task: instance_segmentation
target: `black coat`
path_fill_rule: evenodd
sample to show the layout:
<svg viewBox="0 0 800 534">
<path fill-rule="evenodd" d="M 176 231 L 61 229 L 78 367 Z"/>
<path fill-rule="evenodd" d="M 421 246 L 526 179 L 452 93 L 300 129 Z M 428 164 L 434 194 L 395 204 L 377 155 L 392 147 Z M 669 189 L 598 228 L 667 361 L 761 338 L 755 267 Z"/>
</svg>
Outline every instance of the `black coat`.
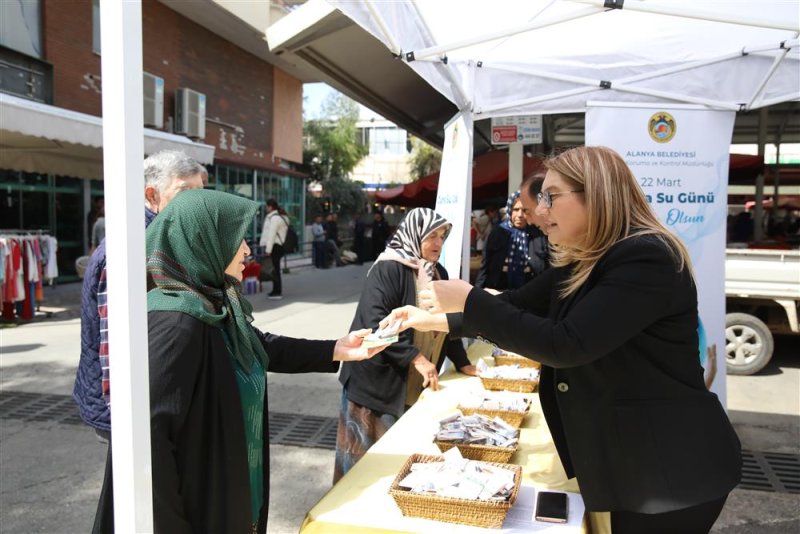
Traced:
<svg viewBox="0 0 800 534">
<path fill-rule="evenodd" d="M 158 311 L 148 313 L 149 339 L 149 363 L 154 531 L 162 534 L 199 533 L 251 534 L 250 489 L 243 417 L 233 361 L 226 347 L 221 330 L 210 326 L 189 315 L 178 312 Z M 268 371 L 291 373 L 314 372 L 337 372 L 338 363 L 332 361 L 335 342 L 287 338 L 258 332 L 269 358 Z M 266 532 L 269 492 L 268 410 L 265 396 L 264 419 L 264 502 L 257 532 Z M 98 512 L 106 517 L 98 523 L 110 525 L 108 514 L 113 514 L 112 492 L 104 487 Z"/>
<path fill-rule="evenodd" d="M 497 225 L 493 229 L 486 241 L 479 270 L 475 280 L 475 287 L 503 290 L 508 289 L 508 274 L 504 269 L 507 256 L 508 258 L 511 242 L 511 234 L 501 226 Z M 548 238 L 541 231 L 533 227 L 528 244 L 530 257 L 529 266 L 530 272 L 526 278 L 527 281 L 539 275 L 549 268 L 549 262 L 550 256 Z"/>
<path fill-rule="evenodd" d="M 678 273 L 675 261 L 664 245 L 652 237 L 630 238 L 615 245 L 596 265 L 586 282 L 565 301 L 557 296 L 562 282 L 568 274 L 568 267 L 551 269 L 519 290 L 496 297 L 474 288 L 468 297 L 463 314 L 448 315 L 452 334 L 483 335 L 505 348 L 543 362 L 539 399 L 567 475 L 576 476 L 588 510 L 660 513 L 704 503 L 724 496 L 739 483 L 741 462 L 739 441 L 716 395 L 705 389 L 698 353 L 698 318 L 696 288 L 686 269 Z"/>
<path fill-rule="evenodd" d="M 399 334 L 399 340 L 371 359 L 358 362 L 343 362 L 339 379 L 347 391 L 348 400 L 381 413 L 388 413 L 400 418 L 405 409 L 406 383 L 410 362 L 420 352 L 413 344 L 413 330 L 408 330 Z M 379 322 L 394 309 L 406 305 L 416 305 L 415 271 L 395 261 L 380 261 L 373 265 L 366 279 L 364 288 L 351 327 L 351 331 L 363 328 L 376 328 Z M 458 369 L 470 364 L 460 339 L 446 340 L 436 367 L 441 368 L 445 356 L 449 357 Z M 447 273 L 443 267 L 437 264 L 440 279 L 448 279 Z"/>
<path fill-rule="evenodd" d="M 476 287 L 483 288 L 490 288 L 498 290 L 504 290 L 508 288 L 508 279 L 507 272 L 502 271 L 509 251 L 511 236 L 509 232 L 497 225 L 491 231 L 485 243 L 480 266 L 475 282 Z"/>
</svg>

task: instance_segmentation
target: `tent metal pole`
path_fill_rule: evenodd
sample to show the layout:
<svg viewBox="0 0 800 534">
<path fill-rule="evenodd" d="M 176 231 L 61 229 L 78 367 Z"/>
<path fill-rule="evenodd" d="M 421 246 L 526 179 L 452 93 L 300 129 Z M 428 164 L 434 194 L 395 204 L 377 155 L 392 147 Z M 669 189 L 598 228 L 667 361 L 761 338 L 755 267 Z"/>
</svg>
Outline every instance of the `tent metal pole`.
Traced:
<svg viewBox="0 0 800 534">
<path fill-rule="evenodd" d="M 112 436 L 114 521 L 116 533 L 153 533 L 151 448 L 145 254 L 145 237 L 142 208 L 144 184 L 143 167 L 144 152 L 142 82 L 142 12 L 140 0 L 102 0 L 100 9 L 102 54 L 103 168 L 106 179 L 104 186 L 107 211 L 107 241 L 109 342 L 114 351 L 110 363 L 110 377 L 113 384 Z"/>
<path fill-rule="evenodd" d="M 670 67 L 618 80 L 613 83 L 627 83 L 660 77 L 679 72 L 726 61 L 739 58 L 745 55 L 749 55 L 771 50 L 779 50 L 782 45 L 778 44 L 744 49 L 710 59 Z M 484 61 L 483 68 L 490 68 L 504 71 L 543 77 L 549 77 L 565 81 L 575 81 L 579 83 L 585 83 L 579 80 L 584 80 L 590 84 L 597 84 L 598 80 L 574 77 L 570 78 L 565 75 L 556 75 L 524 68 L 500 65 Z"/>
<path fill-rule="evenodd" d="M 450 83 L 455 93 L 456 98 L 458 99 L 457 105 L 461 111 L 467 110 L 470 106 L 470 100 L 467 96 L 461 85 L 454 75 L 449 66 L 440 64 L 439 70 L 441 70 Z"/>
<path fill-rule="evenodd" d="M 599 90 L 599 80 L 544 72 L 532 73 L 523 69 L 516 69 L 508 67 L 493 67 L 489 64 L 488 67 L 497 68 L 504 70 L 543 78 L 580 84 L 588 87 L 565 91 L 531 99 L 525 99 L 493 106 L 483 107 L 475 111 L 476 116 L 485 114 L 522 105 L 528 105 L 540 102 Z M 611 83 L 611 89 L 616 90 L 690 103 L 737 111 L 740 109 L 740 105 L 727 102 L 667 93 L 646 88 L 632 87 L 623 83 L 627 80 Z M 655 76 L 656 72 L 650 75 Z"/>
<path fill-rule="evenodd" d="M 797 31 L 798 27 L 796 21 L 779 21 L 753 16 L 748 17 L 736 16 L 729 13 L 715 13 L 699 9 L 669 7 L 665 5 L 654 5 L 647 2 L 626 2 L 623 11 L 634 11 L 646 13 L 718 22 L 782 30 Z M 603 8 L 605 0 L 568 0 L 574 3 L 584 4 Z"/>
<path fill-rule="evenodd" d="M 601 12 L 602 10 L 593 7 L 556 17 L 542 21 L 535 21 L 505 29 L 492 32 L 472 38 L 418 50 L 413 52 L 413 56 L 414 60 L 440 56 L 452 51 L 487 42 L 535 30 L 541 28 L 558 24 L 566 21 L 573 20 Z"/>
<path fill-rule="evenodd" d="M 797 92 L 789 93 L 776 97 L 766 100 L 762 100 L 758 103 L 758 107 L 761 108 L 768 107 L 773 105 L 791 101 L 796 101 L 798 97 Z"/>
<path fill-rule="evenodd" d="M 385 39 L 389 43 L 391 52 L 395 55 L 400 56 L 400 49 L 390 32 L 381 14 L 374 7 L 372 0 L 365 0 L 365 4 L 378 25 Z"/>
<path fill-rule="evenodd" d="M 756 243 L 762 241 L 764 236 L 763 229 L 763 218 L 764 212 L 763 207 L 764 187 L 765 183 L 764 170 L 762 170 L 756 178 L 755 203 L 754 210 L 754 230 L 753 239 Z M 758 155 L 764 160 L 766 142 L 768 125 L 768 112 L 767 108 L 760 108 L 759 113 L 758 144 Z"/>
<path fill-rule="evenodd" d="M 752 108 L 757 98 L 761 96 L 766 85 L 773 75 L 790 50 L 790 48 L 784 48 L 780 54 L 776 56 L 769 70 L 763 78 L 746 107 L 748 110 Z"/>
<path fill-rule="evenodd" d="M 616 84 L 612 86 L 614 90 L 668 99 L 686 103 L 708 106 L 713 108 L 740 111 L 740 105 L 728 102 L 709 99 L 678 95 L 646 88 L 631 87 L 624 84 Z"/>
<path fill-rule="evenodd" d="M 501 104 L 480 108 L 476 108 L 474 115 L 480 118 L 487 118 L 487 116 L 495 116 L 494 112 L 538 103 L 570 96 L 574 96 L 592 92 L 598 89 L 596 85 L 592 87 L 583 87 L 564 91 L 534 98 L 518 100 Z M 575 112 L 583 112 L 583 108 L 577 109 L 576 107 Z"/>
<path fill-rule="evenodd" d="M 466 93 L 461 85 L 451 70 L 451 67 L 447 64 L 443 64 L 440 57 L 430 59 L 436 62 L 437 68 L 448 80 L 453 88 L 456 98 L 460 101 L 456 103 L 460 111 L 470 107 L 471 99 L 467 97 Z M 425 37 L 432 43 L 436 42 L 434 37 L 428 25 L 426 20 L 415 1 L 411 0 L 411 6 L 416 13 L 419 22 L 425 34 Z"/>
<path fill-rule="evenodd" d="M 430 43 L 435 44 L 436 41 L 431 31 L 426 19 L 420 10 L 417 4 L 416 0 L 411 0 L 410 4 L 416 13 L 420 24 L 424 32 L 426 37 Z"/>
</svg>

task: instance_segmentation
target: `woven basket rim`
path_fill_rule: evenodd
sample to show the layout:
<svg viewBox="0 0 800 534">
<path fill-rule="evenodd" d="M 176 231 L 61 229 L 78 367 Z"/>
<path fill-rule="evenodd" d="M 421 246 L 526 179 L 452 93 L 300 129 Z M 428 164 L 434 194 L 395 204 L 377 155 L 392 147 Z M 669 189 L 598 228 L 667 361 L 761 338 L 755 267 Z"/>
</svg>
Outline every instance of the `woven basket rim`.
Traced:
<svg viewBox="0 0 800 534">
<path fill-rule="evenodd" d="M 429 455 L 414 453 L 407 459 L 391 484 L 389 491 L 390 495 L 405 498 L 418 498 L 428 500 L 432 502 L 440 501 L 446 503 L 493 508 L 509 508 L 515 503 L 521 484 L 521 467 L 514 464 L 506 464 L 495 462 L 481 462 L 489 465 L 513 471 L 515 485 L 508 499 L 503 501 L 477 500 L 413 493 L 409 490 L 401 489 L 398 483 L 409 473 L 412 463 L 425 463 L 444 462 L 444 457 L 440 455 Z"/>
<path fill-rule="evenodd" d="M 505 360 L 511 362 L 516 362 L 512 364 L 518 364 L 524 367 L 528 367 L 541 368 L 541 362 L 523 356 L 515 355 L 502 354 L 493 356 L 495 360 L 496 365 L 506 365 L 497 361 Z M 517 362 L 526 362 L 524 363 L 515 363 Z"/>
<path fill-rule="evenodd" d="M 483 412 L 501 413 L 506 414 L 511 414 L 515 415 L 522 414 L 524 415 L 530 412 L 531 407 L 528 403 L 527 409 L 521 411 L 515 410 L 510 410 L 494 409 L 478 407 L 472 407 L 462 406 L 460 403 L 457 407 L 458 410 L 469 410 Z"/>
<path fill-rule="evenodd" d="M 504 447 L 488 445 L 475 444 L 471 444 L 452 441 L 446 441 L 434 439 L 434 443 L 438 445 L 440 443 L 460 447 L 466 447 L 478 450 L 493 451 L 505 453 L 510 451 L 512 453 L 517 451 L 519 447 L 519 442 L 513 447 Z"/>
</svg>

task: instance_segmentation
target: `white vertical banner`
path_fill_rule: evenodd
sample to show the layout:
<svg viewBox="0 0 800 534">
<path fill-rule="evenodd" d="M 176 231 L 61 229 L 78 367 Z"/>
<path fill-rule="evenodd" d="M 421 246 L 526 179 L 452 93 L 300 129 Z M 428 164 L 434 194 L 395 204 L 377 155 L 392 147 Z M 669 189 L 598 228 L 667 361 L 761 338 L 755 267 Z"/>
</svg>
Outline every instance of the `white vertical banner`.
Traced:
<svg viewBox="0 0 800 534">
<path fill-rule="evenodd" d="M 447 219 L 453 225 L 449 236 L 444 245 L 440 261 L 452 279 L 459 277 L 469 281 L 469 243 L 470 217 L 472 197 L 473 122 L 471 113 L 463 112 L 456 115 L 445 127 L 445 136 L 435 211 Z"/>
<path fill-rule="evenodd" d="M 141 2 L 137 0 L 103 0 L 100 5 L 102 57 L 103 159 L 107 233 L 108 303 L 111 395 L 114 516 L 116 533 L 153 533 L 148 354 L 148 345 L 143 197 L 144 186 L 143 167 L 144 146 L 143 127 L 142 30 Z"/>
<path fill-rule="evenodd" d="M 705 370 L 706 382 L 711 381 L 711 388 L 726 405 L 725 293 L 724 286 L 729 150 L 735 112 L 710 110 L 701 106 L 666 104 L 662 106 L 645 106 L 604 102 L 588 104 L 586 116 L 586 144 L 607 146 L 620 154 L 632 170 L 654 211 L 670 230 L 680 237 L 690 251 L 698 289 L 699 339 L 698 356 Z"/>
</svg>

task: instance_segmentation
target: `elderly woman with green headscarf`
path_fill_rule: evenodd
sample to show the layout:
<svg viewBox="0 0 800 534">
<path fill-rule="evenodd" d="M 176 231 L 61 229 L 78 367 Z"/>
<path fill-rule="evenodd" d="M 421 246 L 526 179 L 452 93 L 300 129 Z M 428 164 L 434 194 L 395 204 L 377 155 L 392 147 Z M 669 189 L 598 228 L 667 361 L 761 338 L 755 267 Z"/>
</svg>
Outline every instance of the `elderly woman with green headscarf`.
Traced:
<svg viewBox="0 0 800 534">
<path fill-rule="evenodd" d="M 251 304 L 241 295 L 243 260 L 250 252 L 244 238 L 258 208 L 257 202 L 218 191 L 196 190 L 179 194 L 147 229 L 147 271 L 156 287 L 148 293 L 149 363 L 154 524 L 156 532 L 172 534 L 186 532 L 265 533 L 269 495 L 269 463 L 266 371 L 293 373 L 338 371 L 338 361 L 356 361 L 372 357 L 386 346 L 368 349 L 361 346 L 363 337 L 371 331 L 354 332 L 336 341 L 295 339 L 262 333 L 252 326 Z M 99 514 L 113 514 L 110 488 L 104 488 Z"/>
<path fill-rule="evenodd" d="M 470 364 L 460 340 L 449 340 L 447 335 L 406 331 L 379 356 L 368 361 L 343 364 L 340 378 L 343 388 L 337 437 L 334 482 L 341 478 L 388 429 L 417 399 L 423 388 L 438 389 L 438 374 L 446 356 L 452 360 L 458 370 L 467 374 L 476 374 L 475 367 Z M 351 329 L 374 328 L 393 308 L 418 302 L 418 292 L 426 288 L 431 280 L 449 279 L 446 270 L 438 262 L 451 225 L 445 218 L 429 208 L 415 208 L 408 213 L 398 226 L 385 251 L 381 253 L 368 273 Z"/>
</svg>

